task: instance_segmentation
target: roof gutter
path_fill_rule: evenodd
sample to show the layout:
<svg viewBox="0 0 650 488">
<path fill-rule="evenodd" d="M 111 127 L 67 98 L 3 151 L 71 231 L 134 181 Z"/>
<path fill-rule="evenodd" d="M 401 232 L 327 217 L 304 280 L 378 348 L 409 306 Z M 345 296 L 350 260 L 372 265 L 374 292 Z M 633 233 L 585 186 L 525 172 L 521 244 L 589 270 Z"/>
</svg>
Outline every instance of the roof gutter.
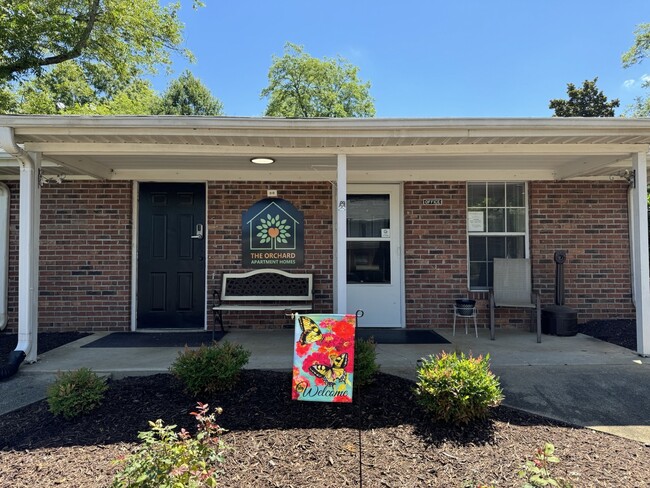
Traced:
<svg viewBox="0 0 650 488">
<path fill-rule="evenodd" d="M 38 287 L 34 285 L 37 281 L 35 261 L 39 255 L 31 256 L 33 247 L 38 245 L 38 225 L 35 221 L 34 203 L 37 199 L 38 191 L 36 181 L 38 163 L 25 151 L 16 144 L 13 127 L 0 127 L 0 148 L 17 159 L 20 163 L 20 208 L 19 263 L 19 308 L 18 343 L 15 350 L 10 354 L 9 363 L 5 366 L 0 368 L 0 380 L 15 374 L 24 359 L 29 355 L 35 362 L 36 345 L 37 315 L 32 313 L 35 307 L 33 300 Z"/>
</svg>

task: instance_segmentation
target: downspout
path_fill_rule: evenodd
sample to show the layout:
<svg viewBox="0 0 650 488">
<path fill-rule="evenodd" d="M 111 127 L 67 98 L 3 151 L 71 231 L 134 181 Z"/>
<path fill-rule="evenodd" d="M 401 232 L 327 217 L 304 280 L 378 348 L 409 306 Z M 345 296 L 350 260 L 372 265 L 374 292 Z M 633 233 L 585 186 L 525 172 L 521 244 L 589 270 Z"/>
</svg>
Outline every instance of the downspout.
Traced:
<svg viewBox="0 0 650 488">
<path fill-rule="evenodd" d="M 8 271 L 9 261 L 8 257 L 9 239 L 9 219 L 10 197 L 10 189 L 4 184 L 0 182 L 0 331 L 6 327 L 8 319 L 7 317 L 8 299 Z"/>
<path fill-rule="evenodd" d="M 31 155 L 18 146 L 15 141 L 13 127 L 0 127 L 0 148 L 17 159 L 20 164 L 20 208 L 19 261 L 19 306 L 18 343 L 15 350 L 10 353 L 8 364 L 0 367 L 0 380 L 13 376 L 17 371 L 21 363 L 28 357 L 35 362 L 37 348 L 36 343 L 37 337 L 34 331 L 38 326 L 34 323 L 37 319 L 37 304 L 33 303 L 37 286 L 33 259 L 30 255 L 31 250 L 38 241 L 38 230 L 34 224 L 35 214 L 33 202 L 38 196 L 38 186 L 37 182 L 39 162 L 33 160 Z"/>
<path fill-rule="evenodd" d="M 628 183 L 627 195 L 628 201 L 628 218 L 629 240 L 630 244 L 629 248 L 631 268 L 630 270 L 631 288 L 632 292 L 631 297 L 634 308 L 636 309 L 635 276 L 635 256 L 633 242 L 635 242 L 636 236 L 634 230 L 634 201 L 632 191 L 633 190 L 632 185 Z"/>
</svg>

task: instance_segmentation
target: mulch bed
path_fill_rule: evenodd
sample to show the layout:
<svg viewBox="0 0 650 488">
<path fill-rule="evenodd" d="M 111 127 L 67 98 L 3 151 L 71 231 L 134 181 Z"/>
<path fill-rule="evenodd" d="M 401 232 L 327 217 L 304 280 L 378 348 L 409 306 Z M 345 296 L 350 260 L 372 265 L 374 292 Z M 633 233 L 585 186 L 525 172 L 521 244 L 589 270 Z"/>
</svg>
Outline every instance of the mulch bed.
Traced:
<svg viewBox="0 0 650 488">
<path fill-rule="evenodd" d="M 355 404 L 328 404 L 291 401 L 290 397 L 291 373 L 245 370 L 235 391 L 231 393 L 195 398 L 184 392 L 181 384 L 169 374 L 129 378 L 111 382 L 103 405 L 91 414 L 69 421 L 51 415 L 44 400 L 0 417 L 0 479 L 4 487 L 46 487 L 109 486 L 117 469 L 112 460 L 131 451 L 137 444 L 137 432 L 149 429 L 147 421 L 162 418 L 166 423 L 192 429 L 194 420 L 189 415 L 198 400 L 224 408 L 218 423 L 228 430 L 223 439 L 232 449 L 227 452 L 220 487 L 308 487 L 321 486 L 452 487 L 475 486 L 478 482 L 504 487 L 522 486 L 516 474 L 537 447 L 549 442 L 554 444 L 561 461 L 554 469 L 555 476 L 570 478 L 576 487 L 627 487 L 646 486 L 650 473 L 650 449 L 637 442 L 564 424 L 504 407 L 494 408 L 490 419 L 465 426 L 449 426 L 430 421 L 414 400 L 411 381 L 380 373 L 375 383 L 355 396 Z"/>
<path fill-rule="evenodd" d="M 76 332 L 39 332 L 37 339 L 37 354 L 41 354 L 69 343 L 90 335 L 90 333 Z M 18 334 L 11 334 L 0 332 L 0 364 L 5 364 L 11 351 L 16 348 L 18 341 Z"/>
<path fill-rule="evenodd" d="M 636 351 L 637 346 L 636 327 L 636 321 L 632 320 L 621 319 L 617 320 L 606 320 L 592 321 L 578 325 L 578 332 L 585 334 L 610 343 Z"/>
</svg>

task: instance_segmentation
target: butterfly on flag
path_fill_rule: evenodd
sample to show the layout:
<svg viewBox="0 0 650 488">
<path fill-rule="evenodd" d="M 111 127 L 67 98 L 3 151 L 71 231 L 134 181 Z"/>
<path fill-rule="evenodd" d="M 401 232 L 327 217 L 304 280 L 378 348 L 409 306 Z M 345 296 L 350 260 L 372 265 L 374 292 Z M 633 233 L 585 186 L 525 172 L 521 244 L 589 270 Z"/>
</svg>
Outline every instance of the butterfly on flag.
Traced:
<svg viewBox="0 0 650 488">
<path fill-rule="evenodd" d="M 345 382 L 347 378 L 347 374 L 344 369 L 348 363 L 348 353 L 344 353 L 340 355 L 332 357 L 330 365 L 324 365 L 319 363 L 315 363 L 309 367 L 309 371 L 315 376 L 324 380 L 328 386 L 333 386 L 336 381 L 340 381 Z"/>
<path fill-rule="evenodd" d="M 301 345 L 305 345 L 320 341 L 324 337 L 321 330 L 316 322 L 310 318 L 305 316 L 300 316 L 299 320 L 301 331 L 299 341 Z"/>
</svg>

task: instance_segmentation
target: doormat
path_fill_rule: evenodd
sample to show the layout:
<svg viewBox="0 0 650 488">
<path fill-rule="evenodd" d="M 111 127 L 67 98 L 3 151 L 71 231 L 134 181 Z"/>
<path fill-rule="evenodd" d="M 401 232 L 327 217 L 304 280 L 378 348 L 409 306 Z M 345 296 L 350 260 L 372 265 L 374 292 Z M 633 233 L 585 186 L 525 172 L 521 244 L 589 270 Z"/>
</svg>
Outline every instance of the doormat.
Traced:
<svg viewBox="0 0 650 488">
<path fill-rule="evenodd" d="M 187 345 L 189 347 L 199 347 L 203 344 L 210 345 L 213 339 L 213 332 L 153 332 L 149 333 L 139 332 L 115 332 L 82 346 L 82 348 L 119 348 L 140 347 L 144 348 L 149 347 L 172 347 L 181 348 Z M 218 341 L 227 333 L 219 331 L 215 331 L 214 336 L 214 341 Z"/>
<path fill-rule="evenodd" d="M 449 344 L 450 342 L 439 334 L 431 330 L 425 329 L 394 329 L 372 328 L 358 328 L 356 334 L 356 339 L 368 339 L 372 336 L 375 343 L 380 344 Z"/>
</svg>

